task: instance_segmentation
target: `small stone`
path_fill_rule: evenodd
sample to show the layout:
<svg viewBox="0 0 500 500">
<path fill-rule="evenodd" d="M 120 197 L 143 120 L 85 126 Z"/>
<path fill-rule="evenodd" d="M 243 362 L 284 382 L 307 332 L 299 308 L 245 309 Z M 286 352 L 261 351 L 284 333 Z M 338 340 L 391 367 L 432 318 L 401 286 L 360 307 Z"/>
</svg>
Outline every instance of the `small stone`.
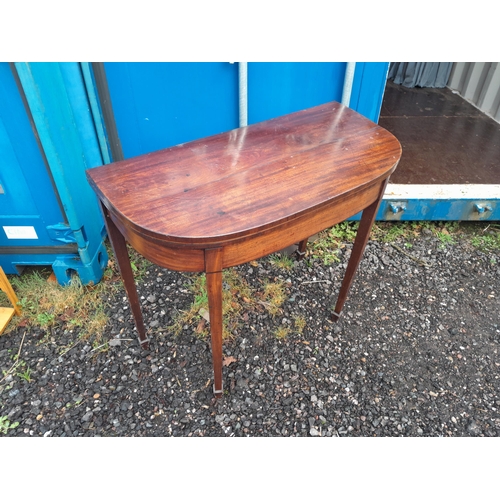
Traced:
<svg viewBox="0 0 500 500">
<path fill-rule="evenodd" d="M 92 419 L 93 413 L 92 411 L 88 411 L 82 418 L 83 423 L 84 422 L 87 422 Z"/>
<path fill-rule="evenodd" d="M 148 296 L 147 299 L 148 302 L 152 303 L 156 302 L 157 299 L 155 295 L 152 294 Z"/>
<path fill-rule="evenodd" d="M 384 265 L 389 266 L 391 264 L 391 260 L 387 255 L 383 255 L 381 258 L 382 261 Z"/>
<path fill-rule="evenodd" d="M 479 428 L 476 423 L 477 422 L 472 421 L 468 426 L 467 430 L 472 434 L 476 435 L 477 434 L 480 432 Z"/>
<path fill-rule="evenodd" d="M 319 436 L 319 432 L 316 428 L 312 427 L 314 428 L 311 428 L 309 432 L 311 436 L 315 437 L 318 436 Z"/>
</svg>

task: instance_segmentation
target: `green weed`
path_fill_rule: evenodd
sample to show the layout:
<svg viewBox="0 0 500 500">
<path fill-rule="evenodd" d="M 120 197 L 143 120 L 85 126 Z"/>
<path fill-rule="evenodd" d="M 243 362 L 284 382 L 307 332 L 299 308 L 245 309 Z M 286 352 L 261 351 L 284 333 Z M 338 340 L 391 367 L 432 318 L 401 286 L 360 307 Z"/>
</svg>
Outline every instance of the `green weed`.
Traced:
<svg viewBox="0 0 500 500">
<path fill-rule="evenodd" d="M 223 305 L 222 309 L 223 317 L 223 339 L 227 339 L 232 336 L 231 332 L 237 326 L 240 314 L 245 304 L 249 304 L 253 301 L 252 296 L 252 292 L 245 279 L 241 277 L 235 268 L 223 270 Z M 208 333 L 207 322 L 209 318 L 208 312 L 209 310 L 205 274 L 199 274 L 194 277 L 189 287 L 194 296 L 193 301 L 189 309 L 183 311 L 176 317 L 174 322 L 168 329 L 176 335 L 180 334 L 185 325 L 195 326 L 195 331 L 198 336 L 205 337 Z"/>
<path fill-rule="evenodd" d="M 281 269 L 290 270 L 293 268 L 293 264 L 294 262 L 292 258 L 285 254 L 278 253 L 271 255 L 269 258 L 270 262 L 275 266 Z"/>
<path fill-rule="evenodd" d="M 281 313 L 281 307 L 287 296 L 285 283 L 280 281 L 272 282 L 265 281 L 261 290 L 255 290 L 250 287 L 245 279 L 240 275 L 236 269 L 232 268 L 223 271 L 222 311 L 223 315 L 223 340 L 232 338 L 233 332 L 238 326 L 244 313 L 249 310 L 262 306 L 273 316 Z M 203 337 L 208 336 L 209 308 L 205 273 L 194 276 L 189 288 L 193 295 L 193 299 L 189 308 L 179 313 L 172 324 L 167 329 L 175 335 L 179 335 L 186 325 L 192 326 L 196 335 Z"/>
<path fill-rule="evenodd" d="M 471 244 L 476 248 L 482 251 L 496 251 L 500 250 L 500 232 L 494 234 L 485 234 L 475 235 L 471 237 Z"/>
<path fill-rule="evenodd" d="M 51 268 L 29 268 L 21 275 L 10 278 L 13 287 L 18 297 L 22 312 L 22 316 L 14 316 L 7 328 L 7 332 L 13 331 L 20 325 L 28 327 L 37 327 L 46 332 L 41 342 L 45 342 L 50 339 L 53 328 L 70 329 L 79 328 L 79 336 L 84 339 L 94 339 L 99 342 L 108 320 L 105 310 L 105 303 L 103 296 L 111 297 L 115 295 L 119 288 L 120 279 L 116 265 L 111 258 L 102 280 L 96 285 L 82 285 L 78 275 L 74 275 L 68 285 L 61 286 L 51 278 Z M 144 269 L 141 263 L 137 269 Z"/>
<path fill-rule="evenodd" d="M 354 241 L 359 223 L 350 221 L 345 221 L 319 233 L 317 239 L 309 245 L 309 254 L 314 259 L 320 259 L 324 265 L 329 265 L 340 261 L 339 255 L 340 249 L 344 247 L 345 242 L 350 242 Z"/>
<path fill-rule="evenodd" d="M 0 433 L 5 435 L 7 434 L 9 430 L 13 429 L 19 426 L 19 422 L 15 422 L 11 423 L 7 416 L 0 416 Z"/>
<path fill-rule="evenodd" d="M 51 326 L 54 325 L 55 321 L 55 314 L 48 312 L 44 311 L 38 314 L 37 314 L 36 318 L 39 325 L 42 329 L 46 329 Z"/>
<path fill-rule="evenodd" d="M 134 276 L 135 282 L 140 282 L 144 280 L 145 276 L 149 273 L 149 269 L 152 264 L 146 259 L 132 248 L 128 246 L 128 251 L 129 255 L 130 263 Z"/>
<path fill-rule="evenodd" d="M 28 367 L 27 367 L 23 370 L 25 371 L 17 371 L 16 374 L 17 376 L 26 381 L 29 383 L 32 379 L 31 378 L 31 369 Z"/>
<path fill-rule="evenodd" d="M 453 236 L 446 230 L 445 229 L 441 231 L 436 233 L 437 238 L 441 241 L 440 242 L 439 248 L 444 248 L 449 245 L 455 243 Z"/>
<path fill-rule="evenodd" d="M 406 239 L 415 232 L 415 227 L 406 222 L 379 222 L 373 225 L 371 236 L 374 239 L 385 243 L 391 243 L 401 239 Z"/>
</svg>

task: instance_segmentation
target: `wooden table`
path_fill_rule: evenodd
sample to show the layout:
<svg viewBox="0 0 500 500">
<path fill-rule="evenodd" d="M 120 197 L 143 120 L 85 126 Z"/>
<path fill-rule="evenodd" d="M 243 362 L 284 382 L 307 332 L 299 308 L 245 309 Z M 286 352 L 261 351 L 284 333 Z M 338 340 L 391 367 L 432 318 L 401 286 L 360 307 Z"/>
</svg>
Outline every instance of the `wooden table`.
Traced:
<svg viewBox="0 0 500 500">
<path fill-rule="evenodd" d="M 126 246 L 126 242 L 151 262 L 171 270 L 191 272 L 205 271 L 208 293 L 215 396 L 222 395 L 222 270 L 263 257 L 298 242 L 299 252 L 304 253 L 308 237 L 363 210 L 357 234 L 333 315 L 335 320 L 339 317 L 365 246 L 390 174 L 394 171 L 401 155 L 401 146 L 394 136 L 374 123 L 339 103 L 332 102 L 326 104 L 220 134 L 89 170 L 87 176 L 100 201 L 110 239 L 130 303 L 141 345 L 148 348 L 148 341 Z"/>
</svg>

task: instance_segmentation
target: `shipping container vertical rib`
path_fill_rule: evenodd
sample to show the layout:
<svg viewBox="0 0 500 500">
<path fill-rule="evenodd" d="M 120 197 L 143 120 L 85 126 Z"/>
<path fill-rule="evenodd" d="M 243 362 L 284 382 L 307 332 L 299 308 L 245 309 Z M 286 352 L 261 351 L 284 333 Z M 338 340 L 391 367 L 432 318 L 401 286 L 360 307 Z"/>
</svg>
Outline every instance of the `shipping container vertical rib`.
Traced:
<svg viewBox="0 0 500 500">
<path fill-rule="evenodd" d="M 500 62 L 457 62 L 453 65 L 448 84 L 448 87 L 452 90 L 457 92 L 465 99 L 496 121 L 500 123 Z"/>
</svg>

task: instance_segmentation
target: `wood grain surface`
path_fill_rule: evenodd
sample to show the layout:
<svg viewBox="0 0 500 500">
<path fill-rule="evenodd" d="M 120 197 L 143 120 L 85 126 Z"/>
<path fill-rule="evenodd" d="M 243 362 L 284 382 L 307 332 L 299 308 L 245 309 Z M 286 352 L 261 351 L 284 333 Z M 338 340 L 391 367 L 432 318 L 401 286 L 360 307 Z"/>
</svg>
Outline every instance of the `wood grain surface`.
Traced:
<svg viewBox="0 0 500 500">
<path fill-rule="evenodd" d="M 361 186 L 368 185 L 388 176 L 396 166 L 401 153 L 400 145 L 393 135 L 362 116 L 338 103 L 330 103 L 207 138 L 86 171 L 89 181 L 109 210 L 124 223 L 132 225 L 137 232 L 160 240 L 188 244 L 217 243 L 253 234 L 295 217 Z"/>
</svg>

